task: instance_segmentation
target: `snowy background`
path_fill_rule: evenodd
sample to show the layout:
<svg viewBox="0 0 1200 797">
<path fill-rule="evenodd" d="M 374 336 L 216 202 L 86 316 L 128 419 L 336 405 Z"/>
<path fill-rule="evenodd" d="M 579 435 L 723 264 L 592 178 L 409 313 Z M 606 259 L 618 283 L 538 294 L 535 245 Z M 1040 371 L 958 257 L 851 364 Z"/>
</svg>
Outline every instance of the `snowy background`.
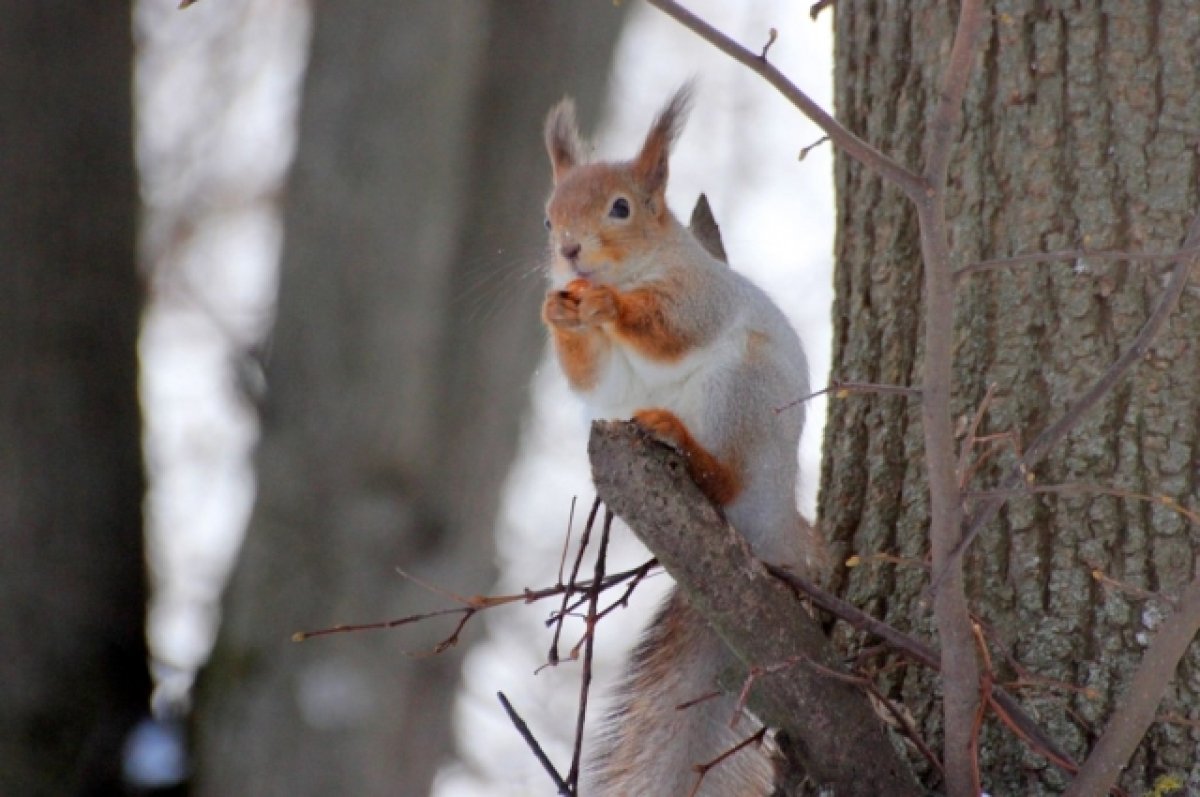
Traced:
<svg viewBox="0 0 1200 797">
<path fill-rule="evenodd" d="M 250 456 L 257 436 L 251 399 L 260 387 L 257 359 L 270 325 L 281 236 L 277 199 L 293 149 L 296 104 L 307 42 L 307 6 L 290 0 L 207 0 L 181 14 L 172 0 L 139 0 L 136 16 L 138 43 L 138 155 L 147 212 L 142 241 L 143 262 L 152 288 L 141 343 L 149 489 L 147 511 L 154 594 L 149 617 L 159 712 L 185 712 L 192 678 L 207 656 L 217 627 L 220 590 L 234 559 L 255 494 Z M 781 305 L 805 340 L 815 390 L 828 380 L 833 204 L 829 146 L 797 156 L 821 134 L 759 78 L 726 58 L 655 10 L 637 3 L 618 45 L 604 122 L 595 142 L 600 156 L 627 157 L 636 150 L 655 111 L 682 81 L 699 79 L 694 112 L 673 156 L 669 203 L 685 219 L 700 190 L 710 197 L 732 265 L 762 285 Z M 459 732 L 471 757 L 447 765 L 433 790 L 437 797 L 523 795 L 545 787 L 545 776 L 500 711 L 493 693 L 505 690 L 556 761 L 568 761 L 579 671 L 571 664 L 534 675 L 548 648 L 544 607 L 514 608 L 489 616 L 487 638 L 469 653 L 457 711 Z M 552 363 L 544 358 L 497 525 L 500 579 L 493 592 L 520 591 L 538 571 L 551 583 L 561 555 L 561 536 L 546 537 L 545 528 L 566 529 L 568 509 L 561 496 L 578 496 L 581 515 L 591 503 L 582 413 Z M 773 27 L 779 34 L 769 58 L 818 102 L 831 108 L 831 15 L 810 21 L 807 4 L 784 0 L 693 0 L 688 7 L 754 50 L 762 47 Z M 633 607 L 603 626 L 595 694 L 601 694 L 666 582 L 661 576 L 639 591 Z M 802 451 L 800 504 L 810 510 L 815 497 L 823 398 L 811 403 Z M 640 562 L 647 554 L 620 533 L 609 570 Z"/>
</svg>

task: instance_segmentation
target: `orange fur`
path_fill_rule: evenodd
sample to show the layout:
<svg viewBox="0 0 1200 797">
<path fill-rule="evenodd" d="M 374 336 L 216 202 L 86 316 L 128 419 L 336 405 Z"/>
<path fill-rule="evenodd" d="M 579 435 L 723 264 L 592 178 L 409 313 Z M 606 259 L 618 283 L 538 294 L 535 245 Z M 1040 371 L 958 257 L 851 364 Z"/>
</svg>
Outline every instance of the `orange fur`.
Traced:
<svg viewBox="0 0 1200 797">
<path fill-rule="evenodd" d="M 663 305 L 662 295 L 654 289 L 640 288 L 623 293 L 613 292 L 618 314 L 612 324 L 613 335 L 622 342 L 633 347 L 641 354 L 652 359 L 670 362 L 677 360 L 695 345 L 684 333 L 672 326 Z"/>
<path fill-rule="evenodd" d="M 654 436 L 671 444 L 683 454 L 687 462 L 689 474 L 704 493 L 715 505 L 722 506 L 732 503 L 740 492 L 742 487 L 737 471 L 739 463 L 724 463 L 697 442 L 679 418 L 668 410 L 656 408 L 638 411 L 634 417 L 635 421 Z"/>
<path fill-rule="evenodd" d="M 586 391 L 596 384 L 600 363 L 611 345 L 601 332 L 592 329 L 578 330 L 567 330 L 551 328 L 557 357 L 561 367 L 570 385 L 577 390 Z"/>
<path fill-rule="evenodd" d="M 543 305 L 542 318 L 551 331 L 557 357 L 568 382 L 574 389 L 586 391 L 595 385 L 602 360 L 608 353 L 611 343 L 599 327 L 587 324 L 580 318 L 586 308 L 581 300 L 590 287 L 586 280 L 577 279 L 568 284 L 564 290 L 548 294 Z"/>
<path fill-rule="evenodd" d="M 561 333 L 595 329 L 612 338 L 614 342 L 629 346 L 648 358 L 669 362 L 677 361 L 694 345 L 687 335 L 673 327 L 663 304 L 662 294 L 655 289 L 641 288 L 622 293 L 609 285 L 594 285 L 583 279 L 571 280 L 564 290 L 548 293 L 543 306 L 543 320 L 553 331 L 560 358 L 564 357 L 559 341 L 569 341 L 578 356 L 580 345 L 570 336 Z M 597 354 L 606 349 L 590 343 L 586 352 Z"/>
</svg>

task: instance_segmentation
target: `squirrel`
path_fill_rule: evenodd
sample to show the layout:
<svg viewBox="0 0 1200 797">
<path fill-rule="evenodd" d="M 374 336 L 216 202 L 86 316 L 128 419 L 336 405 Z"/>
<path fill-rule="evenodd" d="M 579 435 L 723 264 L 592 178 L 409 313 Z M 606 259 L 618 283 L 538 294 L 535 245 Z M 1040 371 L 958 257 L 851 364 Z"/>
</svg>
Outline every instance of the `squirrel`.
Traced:
<svg viewBox="0 0 1200 797">
<path fill-rule="evenodd" d="M 763 560 L 804 573 L 818 571 L 823 545 L 797 510 L 798 445 L 804 418 L 803 405 L 777 410 L 809 392 L 806 362 L 799 337 L 779 309 L 763 291 L 714 256 L 672 213 L 665 202 L 670 152 L 683 127 L 692 96 L 690 83 L 677 91 L 654 120 L 638 154 L 631 161 L 588 163 L 578 130 L 573 100 L 566 98 L 550 111 L 543 129 L 554 181 L 545 220 L 550 242 L 549 287 L 541 310 L 557 359 L 572 391 L 582 398 L 592 419 L 630 419 L 684 455 L 690 476 Z M 676 588 L 650 625 L 636 651 L 580 794 L 612 797 L 690 794 L 698 776 L 693 766 L 714 760 L 762 727 L 744 710 L 731 727 L 738 709 L 734 697 L 725 696 L 678 708 L 714 691 L 718 675 L 738 662 Z M 744 748 L 706 773 L 697 797 L 765 797 L 773 792 L 776 775 L 772 757 L 761 745 Z"/>
</svg>

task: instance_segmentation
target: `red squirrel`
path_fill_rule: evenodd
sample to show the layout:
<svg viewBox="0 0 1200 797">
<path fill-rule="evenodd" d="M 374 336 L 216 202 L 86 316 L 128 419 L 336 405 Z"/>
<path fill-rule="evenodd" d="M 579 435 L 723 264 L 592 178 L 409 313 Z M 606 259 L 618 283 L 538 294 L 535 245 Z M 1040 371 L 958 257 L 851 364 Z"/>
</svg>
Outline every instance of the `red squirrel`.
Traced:
<svg viewBox="0 0 1200 797">
<path fill-rule="evenodd" d="M 541 311 L 560 365 L 573 392 L 582 398 L 592 419 L 631 419 L 684 454 L 691 477 L 764 561 L 812 574 L 819 569 L 823 547 L 797 511 L 798 445 L 804 418 L 803 405 L 777 410 L 809 392 L 806 362 L 799 338 L 778 307 L 755 285 L 709 253 L 670 211 L 665 200 L 671 148 L 682 129 L 692 93 L 686 85 L 674 95 L 654 120 L 638 154 L 628 162 L 587 163 L 569 97 L 550 110 L 543 133 L 553 172 L 553 190 L 545 210 L 550 244 L 549 289 Z M 681 710 L 676 707 L 714 691 L 717 675 L 736 664 L 734 656 L 676 590 L 650 625 L 633 658 L 614 711 L 580 790 L 584 796 L 688 795 L 697 780 L 694 765 L 714 759 L 762 727 L 745 711 L 733 724 L 736 700 L 725 695 Z M 764 797 L 773 791 L 774 767 L 764 748 L 751 745 L 714 767 L 704 778 L 697 797 Z"/>
</svg>

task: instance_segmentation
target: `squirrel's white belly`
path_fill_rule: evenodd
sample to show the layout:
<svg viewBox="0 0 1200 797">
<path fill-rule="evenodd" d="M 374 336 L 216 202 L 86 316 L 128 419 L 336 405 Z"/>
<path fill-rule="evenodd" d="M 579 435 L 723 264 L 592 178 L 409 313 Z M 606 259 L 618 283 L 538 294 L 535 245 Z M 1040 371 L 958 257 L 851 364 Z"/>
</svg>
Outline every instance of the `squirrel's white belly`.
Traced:
<svg viewBox="0 0 1200 797">
<path fill-rule="evenodd" d="M 674 412 L 695 435 L 704 436 L 707 409 L 711 404 L 711 378 L 715 373 L 736 362 L 736 350 L 725 352 L 720 344 L 693 350 L 677 361 L 668 363 L 649 359 L 631 350 L 621 347 L 614 349 L 595 385 L 582 395 L 591 419 L 629 420 L 638 410 L 661 408 Z"/>
</svg>

